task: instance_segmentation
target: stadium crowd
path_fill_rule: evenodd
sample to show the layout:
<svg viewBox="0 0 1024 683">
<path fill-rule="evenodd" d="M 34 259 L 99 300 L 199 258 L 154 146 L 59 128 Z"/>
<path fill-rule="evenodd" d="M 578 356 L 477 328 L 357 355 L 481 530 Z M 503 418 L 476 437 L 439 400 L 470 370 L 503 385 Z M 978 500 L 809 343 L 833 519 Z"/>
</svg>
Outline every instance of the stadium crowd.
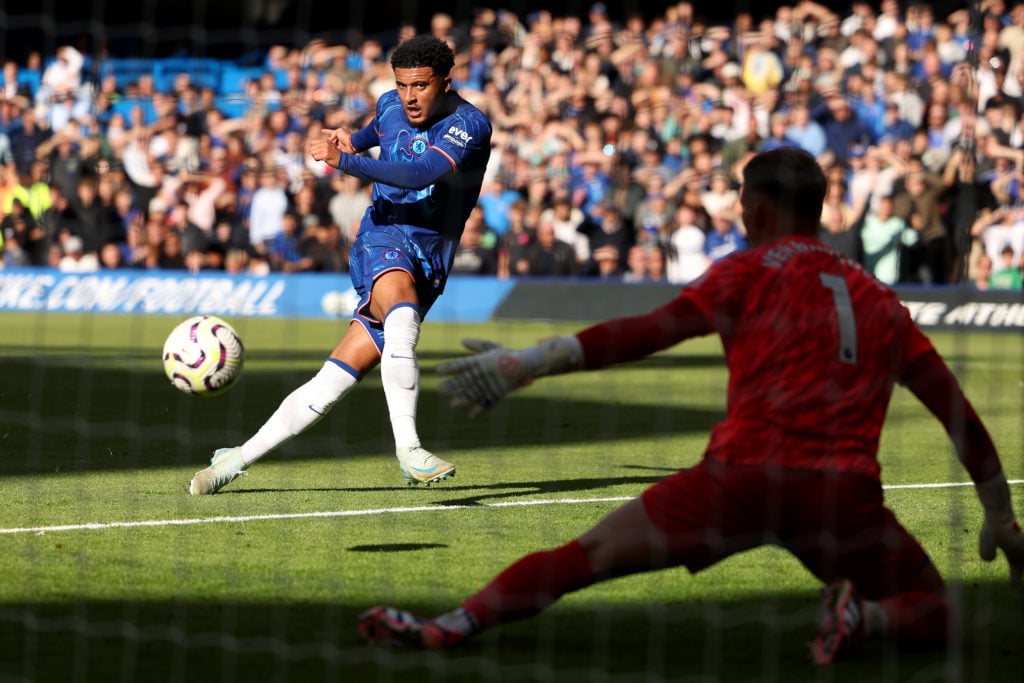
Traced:
<svg viewBox="0 0 1024 683">
<path fill-rule="evenodd" d="M 1024 210 L 1020 195 L 1024 158 L 1024 2 L 981 0 L 977 8 L 936 17 L 930 2 L 856 2 L 842 15 L 809 0 L 802 0 L 763 17 L 743 12 L 727 25 L 708 23 L 686 2 L 671 3 L 655 17 L 632 14 L 619 21 L 599 2 L 583 17 L 478 9 L 463 21 L 441 11 L 432 16 L 429 27 L 401 26 L 396 42 L 424 29 L 450 42 L 458 56 L 452 86 L 488 114 L 494 126 L 492 162 L 479 204 L 466 227 L 453 272 L 509 277 L 551 275 L 687 283 L 711 263 L 747 246 L 736 193 L 745 161 L 758 151 L 792 144 L 815 154 L 832 184 L 822 216 L 822 240 L 851 255 L 884 282 L 975 283 L 978 288 L 1021 289 L 1024 260 Z M 372 116 L 376 97 L 394 86 L 387 45 L 375 37 L 341 42 L 320 36 L 303 45 L 271 46 L 255 68 L 225 62 L 216 75 L 166 60 L 146 62 L 67 45 L 48 55 L 4 58 L 0 104 L 0 261 L 7 266 L 49 266 L 78 271 L 134 267 L 260 273 L 348 270 L 347 249 L 369 200 L 369 186 L 310 158 L 306 142 L 323 128 L 362 127 Z"/>
</svg>

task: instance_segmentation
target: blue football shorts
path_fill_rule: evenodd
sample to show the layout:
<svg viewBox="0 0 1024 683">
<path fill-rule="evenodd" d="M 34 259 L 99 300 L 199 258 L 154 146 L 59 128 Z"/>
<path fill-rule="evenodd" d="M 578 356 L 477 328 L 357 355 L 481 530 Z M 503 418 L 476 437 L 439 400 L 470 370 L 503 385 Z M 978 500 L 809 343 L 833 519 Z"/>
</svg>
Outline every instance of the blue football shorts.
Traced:
<svg viewBox="0 0 1024 683">
<path fill-rule="evenodd" d="M 350 251 L 350 270 L 351 280 L 359 298 L 353 318 L 365 328 L 380 350 L 384 349 L 383 322 L 373 317 L 369 309 L 373 284 L 382 274 L 396 270 L 406 271 L 413 278 L 418 298 L 419 314 L 422 320 L 443 291 L 448 275 L 449 256 L 452 250 L 448 239 L 434 231 L 410 226 L 377 225 L 364 223 Z"/>
</svg>

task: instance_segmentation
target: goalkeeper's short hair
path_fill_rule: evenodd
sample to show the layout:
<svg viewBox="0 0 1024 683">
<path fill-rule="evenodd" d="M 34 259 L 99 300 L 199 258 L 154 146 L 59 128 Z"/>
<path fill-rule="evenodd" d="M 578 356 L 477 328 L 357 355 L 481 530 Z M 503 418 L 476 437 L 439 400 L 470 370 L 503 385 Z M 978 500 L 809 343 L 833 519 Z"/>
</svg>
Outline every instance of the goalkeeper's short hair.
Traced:
<svg viewBox="0 0 1024 683">
<path fill-rule="evenodd" d="M 392 69 L 405 68 L 430 67 L 438 76 L 447 77 L 454 66 L 454 54 L 452 49 L 445 41 L 428 34 L 422 34 L 411 38 L 399 44 L 392 53 L 391 60 Z"/>
</svg>

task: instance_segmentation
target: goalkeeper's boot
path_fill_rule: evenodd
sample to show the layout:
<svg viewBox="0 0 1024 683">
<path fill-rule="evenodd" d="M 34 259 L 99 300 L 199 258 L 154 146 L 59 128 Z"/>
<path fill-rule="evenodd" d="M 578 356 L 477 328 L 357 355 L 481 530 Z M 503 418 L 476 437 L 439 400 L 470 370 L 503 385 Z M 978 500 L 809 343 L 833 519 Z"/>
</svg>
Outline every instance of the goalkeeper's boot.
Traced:
<svg viewBox="0 0 1024 683">
<path fill-rule="evenodd" d="M 848 580 L 840 580 L 829 585 L 825 591 L 823 599 L 823 614 L 821 627 L 812 646 L 814 661 L 818 664 L 828 664 L 854 655 L 862 648 L 866 638 L 863 603 L 853 584 Z"/>
<path fill-rule="evenodd" d="M 455 476 L 455 465 L 439 458 L 432 453 L 419 446 L 397 448 L 396 454 L 400 464 L 402 475 L 408 485 L 424 484 L 428 486 L 433 483 Z"/>
<path fill-rule="evenodd" d="M 458 645 L 464 638 L 463 634 L 444 627 L 434 621 L 418 617 L 408 612 L 389 607 L 377 606 L 362 613 L 359 618 L 358 629 L 368 643 L 399 646 L 407 646 L 425 649 L 438 650 Z"/>
<path fill-rule="evenodd" d="M 245 466 L 240 447 L 217 449 L 211 459 L 211 465 L 195 474 L 189 485 L 189 493 L 193 495 L 207 495 L 214 494 L 230 483 L 240 475 L 247 474 L 244 470 Z"/>
</svg>

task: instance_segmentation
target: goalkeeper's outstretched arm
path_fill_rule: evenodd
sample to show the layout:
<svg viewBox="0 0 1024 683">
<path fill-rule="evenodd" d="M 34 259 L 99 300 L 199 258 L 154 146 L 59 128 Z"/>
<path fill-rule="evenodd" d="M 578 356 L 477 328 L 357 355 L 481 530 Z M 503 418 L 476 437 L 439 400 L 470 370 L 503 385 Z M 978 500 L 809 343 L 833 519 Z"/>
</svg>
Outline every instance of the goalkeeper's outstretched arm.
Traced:
<svg viewBox="0 0 1024 683">
<path fill-rule="evenodd" d="M 521 350 L 507 349 L 493 342 L 473 339 L 464 340 L 464 345 L 476 355 L 444 362 L 437 369 L 440 374 L 450 376 L 440 386 L 440 391 L 450 396 L 452 406 L 469 409 L 471 416 L 477 416 L 513 391 L 529 384 L 536 378 L 588 369 L 595 369 L 640 359 L 672 346 L 685 339 L 711 332 L 711 326 L 695 306 L 683 297 L 678 297 L 671 302 L 644 315 L 610 320 L 585 329 L 575 335 L 553 337 Z"/>
<path fill-rule="evenodd" d="M 997 557 L 997 549 L 1002 549 L 1009 563 L 1011 583 L 1020 584 L 1024 567 L 1024 537 L 1016 518 L 1006 477 L 994 444 L 984 424 L 964 394 L 957 380 L 936 351 L 932 350 L 913 360 L 900 380 L 941 422 L 954 443 L 958 457 L 970 475 L 986 516 L 979 537 L 979 554 L 984 561 L 992 561 Z"/>
</svg>

